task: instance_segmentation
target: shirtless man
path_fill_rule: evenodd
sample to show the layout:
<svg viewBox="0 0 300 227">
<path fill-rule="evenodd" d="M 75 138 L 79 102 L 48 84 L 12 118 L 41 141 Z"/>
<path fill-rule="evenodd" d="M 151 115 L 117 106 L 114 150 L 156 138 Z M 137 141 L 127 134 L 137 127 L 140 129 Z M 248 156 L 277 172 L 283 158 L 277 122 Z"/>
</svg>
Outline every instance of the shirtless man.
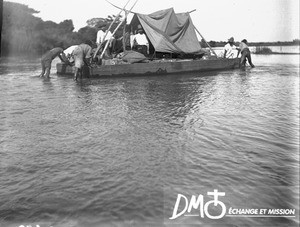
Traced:
<svg viewBox="0 0 300 227">
<path fill-rule="evenodd" d="M 44 77 L 49 78 L 51 66 L 52 60 L 58 56 L 63 62 L 68 62 L 68 61 L 64 53 L 62 48 L 58 47 L 57 47 L 50 50 L 43 55 L 41 59 L 42 71 L 41 75 L 40 73 L 40 77 L 46 76 Z"/>
</svg>

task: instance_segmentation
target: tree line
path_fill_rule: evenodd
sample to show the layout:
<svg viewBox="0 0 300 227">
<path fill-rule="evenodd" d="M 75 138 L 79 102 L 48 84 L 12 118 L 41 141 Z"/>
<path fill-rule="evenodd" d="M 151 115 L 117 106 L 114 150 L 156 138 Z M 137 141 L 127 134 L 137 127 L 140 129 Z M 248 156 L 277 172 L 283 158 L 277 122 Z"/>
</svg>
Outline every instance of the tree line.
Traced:
<svg viewBox="0 0 300 227">
<path fill-rule="evenodd" d="M 41 18 L 34 16 L 38 11 L 22 4 L 4 1 L 3 4 L 2 29 L 1 40 L 1 56 L 18 56 L 22 55 L 39 56 L 48 50 L 57 47 L 67 48 L 72 45 L 77 45 L 81 43 L 86 43 L 94 47 L 98 30 L 98 26 L 110 24 L 114 19 L 116 15 L 109 16 L 106 18 L 93 18 L 87 21 L 87 26 L 84 27 L 75 32 L 73 22 L 72 20 L 65 20 L 59 23 L 56 23 L 52 21 L 43 21 Z M 115 28 L 122 18 L 118 18 L 112 28 L 113 30 Z M 121 36 L 122 25 L 116 36 Z"/>
</svg>

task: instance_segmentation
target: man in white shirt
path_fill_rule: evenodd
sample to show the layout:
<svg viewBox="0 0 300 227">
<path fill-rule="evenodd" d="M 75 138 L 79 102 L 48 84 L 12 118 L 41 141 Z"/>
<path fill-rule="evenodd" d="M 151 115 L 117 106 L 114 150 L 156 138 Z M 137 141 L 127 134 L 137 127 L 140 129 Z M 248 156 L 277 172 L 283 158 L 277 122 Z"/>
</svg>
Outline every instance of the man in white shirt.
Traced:
<svg viewBox="0 0 300 227">
<path fill-rule="evenodd" d="M 102 47 L 100 48 L 104 48 L 106 42 L 109 42 L 107 50 L 109 56 L 112 52 L 113 52 L 115 39 L 110 31 L 107 31 L 107 35 L 106 32 L 106 27 L 107 26 L 104 25 L 100 26 L 100 30 L 97 32 L 97 36 L 96 40 L 97 46 L 101 45 Z M 105 35 L 106 33 L 106 37 Z"/>
<path fill-rule="evenodd" d="M 134 47 L 132 48 L 139 52 L 145 55 L 146 56 L 148 54 L 149 44 L 148 40 L 143 30 L 140 25 L 140 27 L 138 27 L 138 33 L 134 36 L 133 45 Z"/>
<path fill-rule="evenodd" d="M 228 41 L 228 42 L 224 47 L 222 57 L 227 58 L 233 58 L 238 56 L 235 56 L 236 45 L 235 47 L 234 43 L 234 39 L 232 36 Z"/>
<path fill-rule="evenodd" d="M 63 51 L 65 55 L 71 64 L 72 63 L 74 62 L 73 54 L 73 52 L 78 46 L 78 45 L 74 45 L 69 47 Z"/>
<path fill-rule="evenodd" d="M 97 32 L 97 36 L 96 41 L 97 45 L 99 45 L 104 42 L 104 41 L 109 40 L 113 38 L 112 34 L 109 30 L 107 33 L 106 37 L 104 37 L 106 33 L 106 28 L 105 30 L 106 26 L 104 25 L 103 25 L 99 28 L 101 29 Z"/>
</svg>

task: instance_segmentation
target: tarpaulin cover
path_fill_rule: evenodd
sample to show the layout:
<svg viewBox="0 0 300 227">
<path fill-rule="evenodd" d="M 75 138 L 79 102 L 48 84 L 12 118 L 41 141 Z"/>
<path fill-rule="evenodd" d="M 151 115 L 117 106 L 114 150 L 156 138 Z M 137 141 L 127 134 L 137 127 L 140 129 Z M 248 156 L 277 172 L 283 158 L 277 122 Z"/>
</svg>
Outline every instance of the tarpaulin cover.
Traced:
<svg viewBox="0 0 300 227">
<path fill-rule="evenodd" d="M 173 8 L 164 10 L 158 11 L 148 15 L 142 14 L 135 14 L 133 18 L 132 22 L 136 24 L 136 20 L 138 19 L 151 43 L 157 52 L 180 53 L 196 53 L 201 52 L 201 46 L 197 38 L 195 31 L 194 26 L 190 17 L 189 13 L 181 13 L 175 14 Z"/>
</svg>

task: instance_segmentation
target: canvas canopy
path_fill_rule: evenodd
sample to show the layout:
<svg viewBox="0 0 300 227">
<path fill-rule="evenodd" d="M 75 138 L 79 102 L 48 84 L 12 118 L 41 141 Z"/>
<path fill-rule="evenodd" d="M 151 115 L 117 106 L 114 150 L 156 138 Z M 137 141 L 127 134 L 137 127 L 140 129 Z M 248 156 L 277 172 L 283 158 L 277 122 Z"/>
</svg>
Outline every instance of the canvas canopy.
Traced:
<svg viewBox="0 0 300 227">
<path fill-rule="evenodd" d="M 148 15 L 136 13 L 132 19 L 131 26 L 136 28 L 138 24 L 141 24 L 147 36 L 152 44 L 154 48 L 157 52 L 178 53 L 201 53 L 201 47 L 196 35 L 194 27 L 189 13 L 180 13 L 176 14 L 172 8 L 164 10 L 161 10 Z"/>
</svg>

